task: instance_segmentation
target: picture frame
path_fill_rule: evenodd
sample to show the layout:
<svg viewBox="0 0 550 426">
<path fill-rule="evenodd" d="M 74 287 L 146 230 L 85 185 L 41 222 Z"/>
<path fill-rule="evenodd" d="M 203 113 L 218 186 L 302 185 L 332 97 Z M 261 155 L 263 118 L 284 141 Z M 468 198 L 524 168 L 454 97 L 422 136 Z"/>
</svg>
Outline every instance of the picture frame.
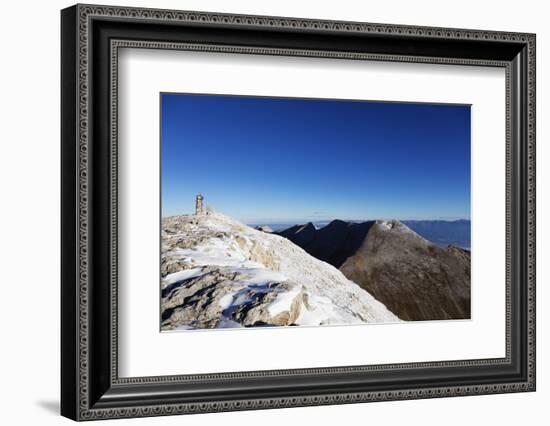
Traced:
<svg viewBox="0 0 550 426">
<path fill-rule="evenodd" d="M 61 11 L 61 95 L 62 107 L 61 130 L 62 255 L 61 280 L 61 415 L 74 420 L 86 420 L 289 407 L 535 391 L 535 38 L 534 34 L 303 19 L 88 5 L 78 4 Z M 310 57 L 332 59 L 497 67 L 506 70 L 506 182 L 506 328 L 505 357 L 443 361 L 253 371 L 119 378 L 117 261 L 119 257 L 117 204 L 118 200 L 117 91 L 121 76 L 116 73 L 119 48 L 143 49 L 212 51 L 240 54 Z"/>
</svg>

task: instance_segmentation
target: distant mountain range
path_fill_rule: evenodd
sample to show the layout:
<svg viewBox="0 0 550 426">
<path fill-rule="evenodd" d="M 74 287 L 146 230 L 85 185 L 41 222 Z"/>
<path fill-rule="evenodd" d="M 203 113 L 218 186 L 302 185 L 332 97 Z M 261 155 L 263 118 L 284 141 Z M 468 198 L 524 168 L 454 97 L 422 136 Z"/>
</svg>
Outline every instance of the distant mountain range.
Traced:
<svg viewBox="0 0 550 426">
<path fill-rule="evenodd" d="M 469 246 L 469 221 L 446 222 L 442 221 L 371 221 L 359 223 L 335 220 L 318 230 L 312 222 L 302 225 L 296 225 L 277 233 L 301 247 L 311 255 L 340 269 L 345 276 L 365 289 L 401 319 L 408 320 L 465 319 L 470 317 L 470 251 L 457 246 Z M 441 248 L 442 241 L 459 241 L 463 244 L 451 244 Z M 435 241 L 430 241 L 427 235 L 431 236 Z"/>
<path fill-rule="evenodd" d="M 441 220 L 406 220 L 401 222 L 423 237 L 436 244 L 442 246 L 446 246 L 452 244 L 469 250 L 471 246 L 471 220 L 460 220 L 449 221 Z"/>
</svg>

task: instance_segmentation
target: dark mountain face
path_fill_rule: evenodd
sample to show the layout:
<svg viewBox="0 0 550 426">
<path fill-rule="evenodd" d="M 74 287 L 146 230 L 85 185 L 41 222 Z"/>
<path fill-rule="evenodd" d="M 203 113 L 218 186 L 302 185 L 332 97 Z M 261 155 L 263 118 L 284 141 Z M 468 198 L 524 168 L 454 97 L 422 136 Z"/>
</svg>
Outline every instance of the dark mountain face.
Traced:
<svg viewBox="0 0 550 426">
<path fill-rule="evenodd" d="M 278 233 L 301 247 L 307 246 L 314 238 L 316 233 L 316 229 L 314 225 L 310 222 L 305 225 L 296 225 L 292 227 Z"/>
<path fill-rule="evenodd" d="M 324 227 L 318 230 L 314 226 L 311 222 L 303 226 L 297 225 L 278 233 L 296 244 L 313 256 L 328 263 L 338 268 L 351 256 L 357 251 L 362 244 L 371 226 L 375 223 L 374 221 L 359 223 L 353 223 L 340 220 L 334 220 Z"/>
<path fill-rule="evenodd" d="M 337 220 L 317 231 L 311 224 L 289 228 L 279 234 L 289 239 L 312 255 L 340 269 L 346 277 L 365 289 L 401 319 L 406 320 L 434 320 L 470 318 L 470 252 L 455 246 L 439 247 L 422 237 L 399 221 L 375 221 L 360 223 L 351 223 Z"/>
</svg>

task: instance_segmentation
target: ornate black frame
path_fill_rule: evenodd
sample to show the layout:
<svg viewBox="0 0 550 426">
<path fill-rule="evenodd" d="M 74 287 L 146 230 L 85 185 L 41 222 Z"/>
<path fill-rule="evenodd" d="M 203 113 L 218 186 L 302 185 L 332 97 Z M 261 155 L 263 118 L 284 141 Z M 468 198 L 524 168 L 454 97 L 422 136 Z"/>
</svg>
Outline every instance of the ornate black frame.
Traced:
<svg viewBox="0 0 550 426">
<path fill-rule="evenodd" d="M 61 302 L 62 336 L 61 414 L 74 420 L 161 415 L 328 404 L 511 392 L 535 390 L 535 35 L 527 34 L 254 16 L 249 16 L 88 5 L 76 5 L 61 12 L 62 84 L 62 275 Z M 117 83 L 117 54 L 120 47 L 199 50 L 274 55 L 293 55 L 350 59 L 494 66 L 506 68 L 507 138 L 507 224 L 506 235 L 507 337 L 506 358 L 442 362 L 211 374 L 207 375 L 119 378 L 117 366 Z"/>
</svg>

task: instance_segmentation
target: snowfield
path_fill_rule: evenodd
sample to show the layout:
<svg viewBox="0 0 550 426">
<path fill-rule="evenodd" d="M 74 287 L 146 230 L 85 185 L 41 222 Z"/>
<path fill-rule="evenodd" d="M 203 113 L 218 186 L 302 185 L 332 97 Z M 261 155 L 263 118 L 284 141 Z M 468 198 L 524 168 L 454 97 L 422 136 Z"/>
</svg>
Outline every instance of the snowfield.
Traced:
<svg viewBox="0 0 550 426">
<path fill-rule="evenodd" d="M 400 320 L 366 291 L 348 279 L 336 268 L 311 256 L 299 247 L 283 237 L 251 228 L 217 212 L 211 212 L 207 214 L 169 217 L 162 220 L 161 300 L 161 330 L 181 330 L 211 328 L 227 328 L 257 326 L 324 325 L 395 322 Z"/>
</svg>

